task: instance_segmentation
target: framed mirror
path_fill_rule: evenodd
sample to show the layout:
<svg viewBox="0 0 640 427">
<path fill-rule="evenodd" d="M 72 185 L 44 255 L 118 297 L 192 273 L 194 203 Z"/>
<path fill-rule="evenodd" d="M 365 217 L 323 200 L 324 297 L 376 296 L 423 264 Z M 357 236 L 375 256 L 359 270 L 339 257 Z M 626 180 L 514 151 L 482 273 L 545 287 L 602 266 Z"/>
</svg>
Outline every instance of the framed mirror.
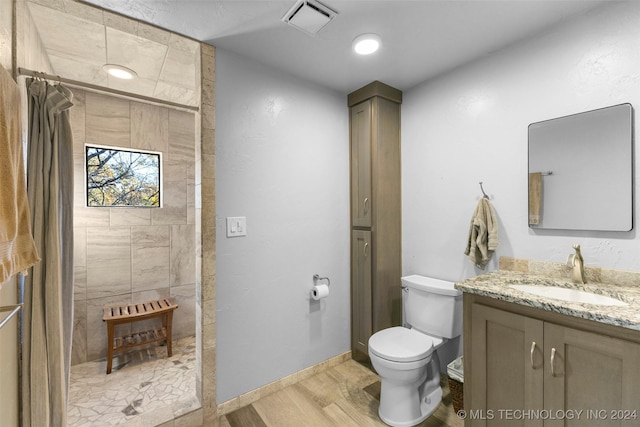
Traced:
<svg viewBox="0 0 640 427">
<path fill-rule="evenodd" d="M 594 230 L 607 231 L 630 231 L 633 227 L 633 110 L 630 103 L 613 106 L 530 124 L 528 130 L 528 181 L 529 195 L 528 216 L 529 227 L 536 229 Z"/>
</svg>

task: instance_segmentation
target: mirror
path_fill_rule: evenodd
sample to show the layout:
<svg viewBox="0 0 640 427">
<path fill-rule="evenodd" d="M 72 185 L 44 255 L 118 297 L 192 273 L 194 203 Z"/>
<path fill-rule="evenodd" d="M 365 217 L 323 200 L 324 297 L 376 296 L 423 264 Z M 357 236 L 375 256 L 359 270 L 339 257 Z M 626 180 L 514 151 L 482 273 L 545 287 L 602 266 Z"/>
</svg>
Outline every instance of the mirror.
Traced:
<svg viewBox="0 0 640 427">
<path fill-rule="evenodd" d="M 633 110 L 631 104 L 626 103 L 600 109 L 530 124 L 528 131 L 529 213 L 529 226 L 534 229 L 596 230 L 604 231 L 630 231 L 633 226 L 632 220 L 633 146 L 632 126 Z"/>
</svg>

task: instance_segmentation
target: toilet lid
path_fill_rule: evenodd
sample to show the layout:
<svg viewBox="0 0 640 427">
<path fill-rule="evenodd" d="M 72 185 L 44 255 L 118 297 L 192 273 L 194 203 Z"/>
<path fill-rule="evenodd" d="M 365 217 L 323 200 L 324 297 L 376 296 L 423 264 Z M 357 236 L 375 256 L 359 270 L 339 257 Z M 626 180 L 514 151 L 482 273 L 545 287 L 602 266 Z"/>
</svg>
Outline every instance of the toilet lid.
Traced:
<svg viewBox="0 0 640 427">
<path fill-rule="evenodd" d="M 368 343 L 369 351 L 381 358 L 392 361 L 403 362 L 410 362 L 420 360 L 429 356 L 433 350 L 433 341 L 427 336 L 414 330 L 403 327 L 393 327 L 382 330 L 376 333 L 370 338 Z"/>
</svg>

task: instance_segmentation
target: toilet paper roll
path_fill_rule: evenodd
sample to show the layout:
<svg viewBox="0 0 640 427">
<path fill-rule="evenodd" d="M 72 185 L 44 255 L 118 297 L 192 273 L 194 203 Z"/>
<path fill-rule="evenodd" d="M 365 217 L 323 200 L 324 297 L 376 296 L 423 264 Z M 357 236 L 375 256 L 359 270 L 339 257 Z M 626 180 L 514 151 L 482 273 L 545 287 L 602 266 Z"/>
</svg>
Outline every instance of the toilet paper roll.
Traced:
<svg viewBox="0 0 640 427">
<path fill-rule="evenodd" d="M 311 295 L 314 300 L 319 300 L 325 298 L 329 295 L 329 289 L 328 285 L 322 284 L 321 285 L 317 285 L 313 287 L 311 291 Z"/>
</svg>

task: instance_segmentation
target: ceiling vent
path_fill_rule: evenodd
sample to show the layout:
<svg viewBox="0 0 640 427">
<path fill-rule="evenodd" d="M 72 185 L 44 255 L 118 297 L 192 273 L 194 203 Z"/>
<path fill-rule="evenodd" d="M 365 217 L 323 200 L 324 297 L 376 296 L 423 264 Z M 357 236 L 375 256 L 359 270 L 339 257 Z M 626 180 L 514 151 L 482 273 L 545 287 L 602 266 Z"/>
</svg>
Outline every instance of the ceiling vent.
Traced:
<svg viewBox="0 0 640 427">
<path fill-rule="evenodd" d="M 311 35 L 315 35 L 328 23 L 337 15 L 337 12 L 314 0 L 298 0 L 295 5 L 283 16 L 282 21 L 290 25 Z"/>
</svg>

